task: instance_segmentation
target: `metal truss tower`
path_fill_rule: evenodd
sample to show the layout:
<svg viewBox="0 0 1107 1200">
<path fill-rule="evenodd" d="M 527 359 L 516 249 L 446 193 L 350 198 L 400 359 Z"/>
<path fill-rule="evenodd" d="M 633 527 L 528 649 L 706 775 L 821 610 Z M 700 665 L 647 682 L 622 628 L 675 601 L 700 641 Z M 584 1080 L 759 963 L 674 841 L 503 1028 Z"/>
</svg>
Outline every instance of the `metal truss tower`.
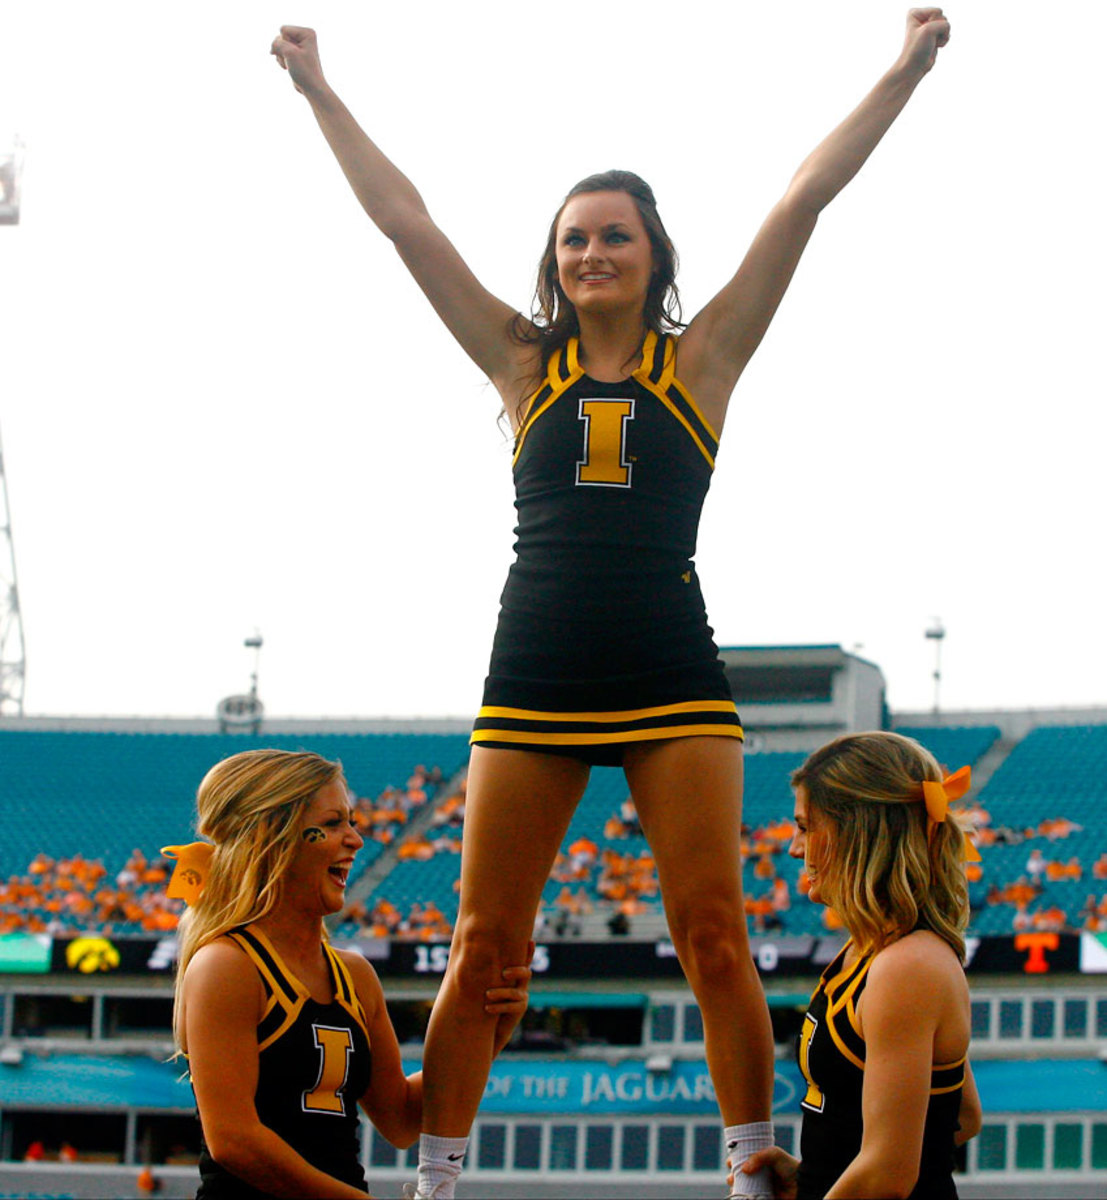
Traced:
<svg viewBox="0 0 1107 1200">
<path fill-rule="evenodd" d="M 25 671 L 25 651 L 17 581 L 2 441 L 0 441 L 0 716 L 23 715 Z"/>
<path fill-rule="evenodd" d="M 0 716 L 23 715 L 25 671 L 25 651 L 18 590 L 2 441 L 0 441 Z M 20 213 L 20 179 L 24 146 L 16 137 L 8 146 L 0 146 L 0 225 L 17 225 Z"/>
</svg>

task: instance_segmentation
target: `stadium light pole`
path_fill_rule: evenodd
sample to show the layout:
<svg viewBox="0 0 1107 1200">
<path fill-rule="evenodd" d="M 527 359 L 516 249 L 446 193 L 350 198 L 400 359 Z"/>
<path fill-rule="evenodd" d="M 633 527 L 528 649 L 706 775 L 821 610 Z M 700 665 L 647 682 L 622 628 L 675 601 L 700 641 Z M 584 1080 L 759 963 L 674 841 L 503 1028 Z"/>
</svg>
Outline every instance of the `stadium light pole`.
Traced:
<svg viewBox="0 0 1107 1200">
<path fill-rule="evenodd" d="M 933 617 L 932 626 L 925 633 L 924 638 L 935 641 L 935 664 L 933 674 L 934 688 L 933 714 L 938 715 L 940 708 L 941 658 L 941 651 L 942 643 L 946 635 L 945 629 L 940 617 Z"/>
<path fill-rule="evenodd" d="M 19 223 L 20 215 L 20 186 L 25 147 L 19 136 L 13 136 L 0 146 L 0 225 L 15 225 Z"/>
<path fill-rule="evenodd" d="M 23 715 L 26 668 L 24 642 L 2 442 L 0 440 L 0 715 Z M 17 136 L 0 145 L 0 225 L 18 225 L 20 216 L 20 187 L 24 145 Z"/>
<path fill-rule="evenodd" d="M 244 647 L 255 651 L 254 658 L 254 666 L 251 676 L 251 688 L 250 695 L 256 701 L 258 697 L 258 684 L 260 661 L 260 652 L 263 645 L 263 639 L 259 631 L 255 630 L 254 636 L 244 640 Z"/>
</svg>

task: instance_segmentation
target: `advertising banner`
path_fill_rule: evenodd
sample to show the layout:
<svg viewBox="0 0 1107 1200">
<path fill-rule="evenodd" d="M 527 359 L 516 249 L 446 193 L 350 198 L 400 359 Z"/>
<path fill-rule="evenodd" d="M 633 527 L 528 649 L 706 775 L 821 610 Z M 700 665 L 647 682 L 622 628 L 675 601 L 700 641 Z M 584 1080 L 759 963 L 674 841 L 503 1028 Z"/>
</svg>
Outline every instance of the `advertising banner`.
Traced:
<svg viewBox="0 0 1107 1200">
<path fill-rule="evenodd" d="M 16 937 L 5 959 L 4 939 L 0 937 L 0 971 L 47 971 L 82 975 L 171 973 L 176 959 L 176 938 L 109 938 L 92 934 L 54 940 Z M 532 965 L 535 980 L 682 980 L 683 976 L 671 942 L 565 941 L 537 945 Z M 970 974 L 1041 974 L 1107 971 L 1107 946 L 1102 938 L 1047 932 L 1028 932 L 1010 936 L 967 939 L 967 969 Z M 751 941 L 755 961 L 762 978 L 817 977 L 841 947 L 842 939 L 831 937 L 788 937 L 776 939 L 756 938 Z M 342 943 L 361 952 L 384 979 L 440 978 L 449 962 L 449 944 L 376 940 Z"/>
<path fill-rule="evenodd" d="M 0 935 L 0 973 L 48 973 L 51 969 L 51 937 L 44 935 L 17 933 Z"/>
<path fill-rule="evenodd" d="M 718 1115 L 718 1105 L 705 1060 L 681 1061 L 630 1060 L 614 1065 L 593 1061 L 570 1062 L 514 1061 L 507 1055 L 495 1060 L 481 1105 L 481 1114 L 571 1114 L 579 1116 L 604 1115 Z M 794 1063 L 783 1062 L 776 1065 L 773 1103 L 774 1111 L 792 1111 L 797 1107 L 801 1076 Z M 419 1070 L 419 1062 L 405 1063 L 405 1071 Z"/>
</svg>

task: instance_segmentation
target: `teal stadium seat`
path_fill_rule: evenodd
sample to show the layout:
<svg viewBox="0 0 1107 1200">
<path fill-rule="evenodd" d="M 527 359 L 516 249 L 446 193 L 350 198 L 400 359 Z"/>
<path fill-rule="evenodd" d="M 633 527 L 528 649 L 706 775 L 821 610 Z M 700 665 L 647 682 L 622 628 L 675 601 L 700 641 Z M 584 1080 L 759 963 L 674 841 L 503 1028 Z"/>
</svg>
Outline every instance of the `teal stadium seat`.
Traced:
<svg viewBox="0 0 1107 1200">
<path fill-rule="evenodd" d="M 1103 894 L 1104 881 L 1092 879 L 1091 867 L 1107 846 L 1107 725 L 1036 727 L 1016 745 L 979 795 L 980 802 L 991 816 L 992 828 L 1007 827 L 1015 831 L 1036 830 L 1044 819 L 1066 818 L 1082 828 L 1054 841 L 1039 835 L 1015 845 L 995 845 L 983 848 L 985 881 L 1003 886 L 1027 874 L 1026 863 L 1032 849 L 1038 849 L 1047 860 L 1079 859 L 1085 871 L 1081 879 L 1045 881 L 1043 894 L 1028 907 L 1031 913 L 1056 904 L 1064 910 L 1071 927 L 1079 927 L 1079 911 L 1088 893 Z M 1002 932 L 1011 932 L 1014 909 L 1008 905 L 996 906 L 991 922 L 1002 922 Z"/>
<path fill-rule="evenodd" d="M 417 764 L 440 768 L 447 779 L 468 760 L 467 737 L 463 734 L 324 734 L 243 736 L 229 735 L 5 730 L 0 735 L 0 878 L 24 874 L 31 859 L 41 851 L 56 859 L 77 855 L 100 860 L 113 878 L 136 847 L 154 859 L 161 846 L 194 839 L 195 791 L 206 770 L 224 757 L 251 748 L 307 749 L 341 761 L 354 794 L 372 799 L 390 785 L 403 787 Z M 366 859 L 379 850 L 367 842 Z"/>
<path fill-rule="evenodd" d="M 975 765 L 1001 736 L 1001 730 L 995 725 L 980 726 L 946 727 L 896 727 L 896 732 L 918 741 L 932 753 L 943 767 L 952 772 L 965 765 Z"/>
<path fill-rule="evenodd" d="M 386 899 L 404 911 L 413 902 L 433 901 L 451 923 L 456 919 L 457 899 L 454 887 L 459 871 L 458 855 L 446 853 L 426 861 L 407 860 L 398 864 L 365 901 L 369 909 L 376 900 Z M 637 836 L 608 839 L 604 834 L 605 822 L 618 813 L 628 793 L 625 777 L 619 769 L 595 768 L 560 849 L 564 855 L 579 837 L 589 837 L 600 848 L 636 855 L 647 846 L 644 838 Z M 780 752 L 746 756 L 743 821 L 752 830 L 792 816 L 794 801 L 789 780 L 792 771 L 804 761 L 804 753 Z M 929 747 L 942 762 L 953 765 L 974 764 L 1001 735 L 996 726 L 949 728 L 922 728 L 903 731 Z M 802 864 L 782 852 L 773 857 L 777 872 L 787 880 L 792 894 L 791 908 L 784 916 L 784 933 L 795 934 L 824 932 L 822 910 L 797 893 L 796 888 Z M 756 896 L 768 890 L 768 882 L 755 879 L 752 859 L 744 864 L 743 885 L 747 895 Z M 573 893 L 583 886 L 595 905 L 601 901 L 596 886 L 602 868 L 598 860 L 588 879 L 568 884 Z M 543 889 L 543 903 L 552 905 L 565 884 L 551 877 Z M 646 901 L 648 908 L 661 909 L 660 900 Z"/>
</svg>

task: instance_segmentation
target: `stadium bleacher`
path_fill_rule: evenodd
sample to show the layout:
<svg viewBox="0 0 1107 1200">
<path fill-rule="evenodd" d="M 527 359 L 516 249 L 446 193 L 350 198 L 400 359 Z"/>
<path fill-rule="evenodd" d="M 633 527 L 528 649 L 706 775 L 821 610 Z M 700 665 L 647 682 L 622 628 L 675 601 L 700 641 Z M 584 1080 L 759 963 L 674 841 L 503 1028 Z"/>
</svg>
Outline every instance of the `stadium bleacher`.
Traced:
<svg viewBox="0 0 1107 1200">
<path fill-rule="evenodd" d="M 113 881 L 137 846 L 153 862 L 161 844 L 192 837 L 195 787 L 212 763 L 249 745 L 240 735 L 0 731 L 1 793 L 6 819 L 0 831 L 0 880 L 26 876 L 36 855 L 98 862 Z M 1107 726 L 1039 727 L 1017 743 L 973 797 L 989 820 L 982 836 L 982 877 L 973 887 L 973 933 L 990 934 L 1037 927 L 1082 927 L 1090 895 L 1099 893 L 1090 871 L 1105 842 L 1102 819 Z M 759 838 L 763 830 L 787 826 L 793 805 L 788 776 L 804 758 L 799 752 L 749 754 L 745 770 L 744 822 L 752 836 L 744 868 L 744 886 L 755 928 L 796 934 L 825 932 L 825 913 L 805 903 L 799 889 L 801 864 L 787 857 L 787 837 Z M 414 822 L 411 835 L 396 821 L 377 828 L 360 853 L 349 891 L 365 912 L 384 899 L 405 914 L 415 905 L 433 904 L 451 925 L 456 917 L 460 823 Z M 446 779 L 463 766 L 468 752 L 464 734 L 276 734 L 264 743 L 286 749 L 308 748 L 343 762 L 353 793 L 370 798 L 401 794 L 418 763 L 437 767 Z M 562 845 L 563 860 L 582 839 L 595 845 L 596 855 L 583 871 L 553 873 L 543 893 L 550 930 L 580 930 L 580 921 L 558 923 L 568 889 L 596 914 L 612 914 L 620 905 L 605 893 L 604 857 L 636 858 L 648 851 L 640 831 L 611 830 L 629 795 L 620 770 L 596 768 Z M 1000 730 L 992 724 L 973 727 L 906 727 L 899 730 L 922 741 L 948 769 L 976 764 L 999 742 Z M 1004 889 L 1026 877 L 1029 852 L 1037 846 L 1046 865 L 1031 878 L 1034 897 L 1021 903 L 1004 897 Z M 626 911 L 661 915 L 661 899 L 654 888 L 634 891 Z M 434 851 L 414 858 L 394 853 L 407 836 L 433 840 Z M 768 905 L 775 881 L 788 897 L 787 908 Z M 377 859 L 382 860 L 369 887 L 358 885 Z M 59 921 L 57 910 L 38 914 L 42 921 Z M 114 932 L 137 932 L 126 922 L 116 922 Z M 1056 818 L 1057 828 L 1041 830 L 1048 818 Z M 354 933 L 357 922 L 347 921 L 342 932 Z M 68 929 L 80 922 L 67 912 Z M 11 913 L 11 896 L 0 910 Z"/>
<path fill-rule="evenodd" d="M 542 892 L 549 929 L 581 930 L 581 921 L 559 922 L 558 900 L 567 884 L 575 896 L 583 887 L 593 911 L 614 911 L 618 906 L 607 901 L 600 888 L 605 851 L 636 857 L 648 848 L 641 834 L 607 836 L 605 827 L 629 796 L 625 778 L 619 769 L 596 768 L 560 848 L 563 860 L 573 860 L 572 847 L 583 838 L 596 846 L 596 855 L 590 866 L 573 877 L 554 872 Z M 433 901 L 451 923 L 457 915 L 456 885 L 461 865 L 456 854 L 445 850 L 428 858 L 401 861 L 378 883 L 366 901 L 367 907 L 382 898 L 404 911 L 414 903 Z M 751 833 L 790 821 L 794 801 L 788 778 L 805 756 L 797 752 L 755 753 L 746 757 L 743 820 Z M 806 903 L 798 888 L 801 864 L 787 856 L 787 837 L 772 841 L 772 876 L 758 877 L 758 854 L 748 853 L 743 870 L 744 893 L 752 899 L 751 913 L 770 892 L 774 878 L 783 879 L 791 900 L 787 911 L 774 911 L 767 927 L 795 935 L 826 932 L 824 911 Z M 997 725 L 911 728 L 899 731 L 918 739 L 949 769 L 978 763 L 1001 736 Z M 663 910 L 657 891 L 637 898 L 637 910 L 658 914 Z"/>
<path fill-rule="evenodd" d="M 0 730 L 0 802 L 5 819 L 0 825 L 0 880 L 25 877 L 40 853 L 54 860 L 80 860 L 99 862 L 109 883 L 123 871 L 136 848 L 152 863 L 163 845 L 193 840 L 196 789 L 205 772 L 223 757 L 258 746 L 292 750 L 307 749 L 341 762 L 354 795 L 370 799 L 403 788 L 419 764 L 451 776 L 467 759 L 467 737 L 459 734 L 340 734 L 270 735 L 262 741 L 242 735 Z M 385 842 L 368 838 L 358 860 L 360 875 L 385 848 Z M 54 925 L 71 914 L 35 909 L 40 922 Z M 133 922 L 115 921 L 115 933 L 140 932 Z M 10 899 L 0 903 L 0 921 L 13 913 Z M 65 928 L 80 924 L 65 918 Z M 399 832 L 397 821 L 389 832 Z"/>
<path fill-rule="evenodd" d="M 464 733 L 248 735 L 15 731 L 0 729 L 0 879 L 25 875 L 36 858 L 98 860 L 113 878 L 139 846 L 152 860 L 161 844 L 191 838 L 195 786 L 214 761 L 255 744 L 310 749 L 342 761 L 355 794 L 371 798 L 385 836 L 365 844 L 350 891 L 364 912 L 382 897 L 404 911 L 440 907 L 448 922 L 455 915 L 467 740 Z M 36 1137 L 56 1159 L 63 1138 L 77 1145 L 87 1171 L 108 1160 L 133 1170 L 153 1160 L 167 1195 L 189 1195 L 194 1147 L 194 1120 L 171 1067 L 135 1100 L 127 1089 L 145 1079 L 148 1050 L 164 1056 L 170 1001 L 167 974 L 142 985 L 42 975 L 23 980 L 11 965 L 0 1000 L 6 1057 L 0 1061 L 0 1119 L 7 1131 L 10 1190 L 23 1195 L 20 1158 Z M 969 802 L 984 813 L 983 860 L 970 933 L 1009 942 L 1020 921 L 1033 930 L 1052 908 L 1062 911 L 1067 932 L 1079 927 L 1086 894 L 1104 897 L 1107 880 L 1092 873 L 1105 845 L 1107 725 L 1041 727 L 1016 738 L 984 725 L 900 728 L 929 747 L 946 767 L 982 766 Z M 973 981 L 974 1052 L 989 1110 L 983 1134 L 968 1147 L 968 1175 L 977 1188 L 1072 1178 L 1075 1194 L 1090 1195 L 1107 1176 L 1107 1120 L 1087 1107 L 1103 1071 L 1096 1057 L 1107 1050 L 1107 999 L 1091 974 L 1027 976 L 1023 986 Z M 700 1194 L 719 1173 L 718 1132 L 709 1102 L 698 1115 L 656 1113 L 488 1110 L 477 1124 L 472 1172 L 489 1191 L 538 1169 L 573 1174 L 584 1196 L 594 1180 L 635 1191 L 635 1179 L 681 1178 L 686 1195 Z M 581 1004 L 606 1014 L 616 999 L 635 1008 L 624 1042 L 604 1041 L 605 1024 L 594 1015 L 589 1036 L 561 1057 L 530 1052 L 502 1066 L 506 1078 L 562 1084 L 573 1074 L 652 1080 L 662 1090 L 671 1076 L 649 1062 L 672 1062 L 672 1074 L 704 1072 L 702 1020 L 691 994 L 663 982 L 630 996 L 615 978 L 601 994 L 571 983 L 536 980 L 535 1015 L 580 1011 Z M 605 852 L 637 859 L 648 847 L 628 814 L 626 780 L 618 770 L 597 768 L 565 838 L 560 865 L 544 891 L 548 912 L 556 915 L 564 891 L 587 894 L 591 917 L 544 931 L 551 939 L 611 938 L 606 920 L 619 904 L 600 895 Z M 791 902 L 768 934 L 825 934 L 823 911 L 797 893 L 800 865 L 785 853 L 793 799 L 788 780 L 803 754 L 777 751 L 747 755 L 744 813 L 750 850 L 743 872 L 747 895 L 757 900 L 783 879 Z M 390 1000 L 399 989 L 416 1039 L 419 1011 L 425 1016 L 447 948 L 416 946 L 412 981 L 387 980 Z M 405 822 L 391 820 L 420 764 L 438 767 L 457 793 L 426 787 L 426 801 Z M 371 1175 L 392 1182 L 410 1173 L 410 1160 L 367 1129 L 366 1153 Z M 665 937 L 659 897 L 650 893 L 636 898 L 646 915 L 630 919 L 631 938 Z M 776 980 L 773 1012 L 785 1015 L 805 999 L 791 978 Z M 781 1141 L 794 1143 L 796 1119 L 784 1100 L 777 1116 Z M 594 859 L 580 878 L 570 871 L 577 844 L 594 846 Z M 73 1076 L 73 1090 L 57 1089 L 42 1075 L 50 1065 Z M 115 1090 L 91 1099 L 83 1090 L 100 1076 Z M 1040 881 L 1026 879 L 1033 850 L 1041 851 Z M 364 927 L 348 918 L 335 935 L 358 938 Z M 1024 904 L 988 895 L 1030 889 Z M 1058 874 L 1075 857 L 1081 865 L 1080 879 Z M 426 928 L 415 923 L 400 938 L 424 937 Z M 785 1088 L 791 1067 L 781 1062 L 777 1080 Z"/>
</svg>

